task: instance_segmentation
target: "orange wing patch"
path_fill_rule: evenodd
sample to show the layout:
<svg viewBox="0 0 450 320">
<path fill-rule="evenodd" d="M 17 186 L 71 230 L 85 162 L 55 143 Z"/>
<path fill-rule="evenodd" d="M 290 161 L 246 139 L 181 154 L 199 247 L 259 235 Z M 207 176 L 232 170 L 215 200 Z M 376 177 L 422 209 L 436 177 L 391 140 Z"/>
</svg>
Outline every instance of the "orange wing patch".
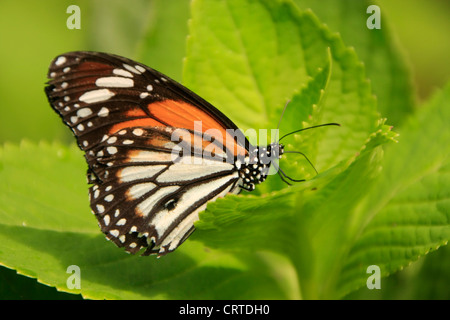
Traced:
<svg viewBox="0 0 450 320">
<path fill-rule="evenodd" d="M 227 132 L 225 127 L 205 112 L 191 104 L 182 101 L 168 100 L 154 102 L 148 105 L 148 110 L 156 118 L 175 128 L 180 128 L 195 131 L 195 121 L 201 121 L 202 130 L 203 134 L 207 131 L 221 133 L 218 136 L 214 135 L 214 138 L 221 138 L 220 143 L 228 148 L 229 151 L 236 155 L 245 155 L 246 151 L 245 148 L 237 144 L 232 136 Z"/>
</svg>

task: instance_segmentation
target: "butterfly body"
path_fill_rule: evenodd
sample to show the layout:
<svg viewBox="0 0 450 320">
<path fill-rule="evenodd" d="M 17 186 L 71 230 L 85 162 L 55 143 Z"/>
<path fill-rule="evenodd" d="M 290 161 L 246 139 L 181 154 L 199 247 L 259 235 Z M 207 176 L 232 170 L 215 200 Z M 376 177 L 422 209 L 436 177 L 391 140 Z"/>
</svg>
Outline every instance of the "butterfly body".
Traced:
<svg viewBox="0 0 450 320">
<path fill-rule="evenodd" d="M 266 178 L 273 159 L 278 159 L 283 153 L 283 145 L 276 143 L 263 147 L 254 147 L 233 122 L 217 109 L 190 90 L 161 73 L 144 65 L 122 57 L 99 52 L 71 52 L 55 57 L 50 66 L 48 76 L 50 80 L 45 90 L 51 105 L 75 135 L 78 145 L 85 153 L 88 169 L 89 196 L 92 210 L 98 220 L 99 226 L 109 240 L 133 254 L 145 248 L 144 255 L 153 254 L 163 255 L 176 249 L 194 230 L 194 223 L 209 202 L 230 193 L 238 194 L 242 189 L 251 191 Z"/>
</svg>

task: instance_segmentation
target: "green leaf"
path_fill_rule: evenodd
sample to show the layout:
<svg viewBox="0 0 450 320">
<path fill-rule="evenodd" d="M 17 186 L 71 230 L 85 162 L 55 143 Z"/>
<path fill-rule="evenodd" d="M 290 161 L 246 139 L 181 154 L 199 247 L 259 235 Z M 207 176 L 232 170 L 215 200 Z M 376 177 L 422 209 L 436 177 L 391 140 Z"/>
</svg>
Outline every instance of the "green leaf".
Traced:
<svg viewBox="0 0 450 320">
<path fill-rule="evenodd" d="M 386 276 L 401 269 L 420 257 L 447 243 L 450 237 L 450 148 L 448 142 L 450 138 L 450 130 L 448 124 L 450 117 L 450 84 L 440 92 L 417 113 L 406 122 L 400 134 L 400 143 L 393 148 L 388 149 L 383 164 L 384 170 L 368 199 L 360 206 L 356 224 L 362 227 L 358 233 L 342 272 L 340 281 L 341 295 L 357 287 L 364 285 L 366 279 L 365 268 L 372 263 L 380 266 L 382 275 Z"/>
<path fill-rule="evenodd" d="M 89 202 L 87 198 L 88 188 L 85 178 L 86 168 L 81 151 L 74 144 L 69 148 L 59 144 L 50 145 L 46 143 L 35 144 L 24 140 L 20 146 L 6 144 L 0 150 L 0 169 L 1 179 L 4 183 L 0 184 L 0 203 L 2 203 L 0 210 L 2 224 L 43 229 L 50 228 L 54 230 L 96 232 L 95 224 L 90 230 L 85 228 L 96 221 L 92 215 L 77 215 L 69 216 L 64 213 L 68 211 L 81 212 L 89 210 Z M 66 180 L 62 184 L 60 176 L 64 172 Z"/>
<path fill-rule="evenodd" d="M 331 75 L 326 84 L 327 90 L 323 99 L 320 114 L 313 118 L 323 122 L 336 122 L 342 124 L 339 130 L 315 130 L 320 137 L 316 147 L 317 157 L 314 162 L 317 170 L 322 171 L 355 154 L 374 129 L 379 118 L 376 108 L 376 102 L 371 94 L 370 85 L 365 76 L 363 65 L 359 62 L 353 49 L 345 47 L 340 37 L 332 33 L 310 12 L 300 12 L 288 1 L 203 1 L 199 0 L 192 3 L 192 19 L 190 23 L 190 35 L 187 46 L 187 55 L 184 72 L 184 83 L 223 111 L 243 129 L 275 128 L 287 99 L 291 100 L 312 79 L 325 70 L 330 63 L 329 51 L 331 54 Z M 297 120 L 281 124 L 282 134 L 311 124 L 309 116 L 298 109 L 313 106 L 293 105 L 288 106 L 284 117 Z"/>
<path fill-rule="evenodd" d="M 296 4 L 303 9 L 310 8 L 322 22 L 328 25 L 330 29 L 339 33 L 346 45 L 354 47 L 359 57 L 364 64 L 378 102 L 378 109 L 382 116 L 388 118 L 389 123 L 398 126 L 413 112 L 416 105 L 416 98 L 410 70 L 406 57 L 395 38 L 395 35 L 390 25 L 389 17 L 385 13 L 384 4 L 379 4 L 381 16 L 381 29 L 370 29 L 366 27 L 366 21 L 372 15 L 365 12 L 370 5 L 377 4 L 372 1 L 352 1 L 346 0 L 342 1 L 328 0 L 323 1 L 305 0 L 295 0 Z"/>
<path fill-rule="evenodd" d="M 244 110 L 245 106 L 250 109 L 258 110 L 261 115 L 268 115 L 267 101 L 278 95 L 282 100 L 289 78 L 281 85 L 277 86 L 278 82 L 267 85 L 262 78 L 255 76 L 264 63 L 253 52 L 257 50 L 255 44 L 264 42 L 262 37 L 258 39 L 259 32 L 252 32 L 253 38 L 246 34 L 247 28 L 240 29 L 247 21 L 244 17 L 246 11 L 256 12 L 267 19 L 259 19 L 261 26 L 253 26 L 258 22 L 251 21 L 252 27 L 257 30 L 265 29 L 266 40 L 271 38 L 266 35 L 283 35 L 282 27 L 278 27 L 278 19 L 282 19 L 284 24 L 292 23 L 290 30 L 296 30 L 294 20 L 300 30 L 308 29 L 308 36 L 321 29 L 324 38 L 329 40 L 327 44 L 331 51 L 333 58 L 331 75 L 322 107 L 322 120 L 332 114 L 339 119 L 345 114 L 347 122 L 353 125 L 352 136 L 345 132 L 345 137 L 329 137 L 325 136 L 318 145 L 317 155 L 329 155 L 330 164 L 322 166 L 328 168 L 339 159 L 351 159 L 355 156 L 348 152 L 345 156 L 337 157 L 334 150 L 355 152 L 357 139 L 353 136 L 358 133 L 361 119 L 373 119 L 375 114 L 370 106 L 374 106 L 369 87 L 365 81 L 364 74 L 354 55 L 343 47 L 338 37 L 330 34 L 324 26 L 317 23 L 313 29 L 315 19 L 308 13 L 299 13 L 292 19 L 289 11 L 282 5 L 276 8 L 264 1 L 259 3 L 245 3 L 245 9 L 241 16 L 232 1 L 218 4 L 206 3 L 210 7 L 214 6 L 220 17 L 209 15 L 217 24 L 216 28 L 204 29 L 196 24 L 195 17 L 191 24 L 192 44 L 188 48 L 189 55 L 186 68 L 205 69 L 217 76 L 210 82 L 203 78 L 201 73 L 189 73 L 189 80 L 208 96 L 208 88 L 213 86 L 215 90 L 211 90 L 211 99 L 220 102 L 222 93 L 219 85 L 234 82 L 244 91 L 249 90 L 247 97 L 256 91 L 260 100 L 253 98 L 249 102 L 231 97 L 222 99 L 240 107 L 227 107 Z M 304 237 L 312 243 L 309 251 L 316 255 L 315 261 L 305 267 L 303 258 L 297 269 L 300 275 L 304 275 L 303 279 L 313 279 L 309 282 L 303 280 L 304 290 L 312 297 L 329 297 L 338 296 L 339 275 L 347 253 L 358 230 L 355 223 L 360 217 L 359 206 L 372 187 L 370 182 L 381 170 L 376 164 L 381 158 L 379 151 L 365 152 L 365 159 L 359 167 L 355 161 L 353 174 L 346 172 L 323 190 L 321 200 L 328 199 L 324 205 L 313 201 L 302 204 L 309 217 L 314 215 L 310 222 L 306 217 L 303 222 L 310 235 Z M 197 225 L 199 229 L 219 229 L 223 234 L 213 240 L 205 234 L 203 240 L 221 248 L 252 250 L 265 248 L 269 250 L 282 250 L 280 244 L 295 233 L 287 225 L 298 231 L 297 225 L 293 223 L 292 202 L 287 199 L 273 199 L 269 196 L 263 201 L 250 198 L 245 200 L 229 199 L 221 200 L 207 208 L 212 212 L 203 214 L 201 220 Z M 219 65 L 214 55 L 207 58 L 202 55 L 201 48 L 213 46 L 214 41 L 220 42 L 224 50 L 232 56 L 230 65 L 226 65 L 227 58 Z M 291 49 L 296 52 L 296 56 L 309 57 L 307 45 L 296 47 L 297 41 L 305 41 L 303 36 L 307 33 L 299 33 L 298 39 L 291 37 L 293 45 L 283 43 L 275 37 L 276 46 Z M 279 241 L 271 242 L 266 239 L 259 241 L 249 240 L 249 234 L 260 234 L 264 232 L 269 235 L 284 233 Z M 292 79 L 298 79 L 309 71 L 317 61 L 315 56 L 309 60 L 304 58 L 305 66 L 297 68 L 298 74 Z M 246 119 L 240 122 L 245 126 L 253 126 L 256 122 L 267 123 L 266 119 L 249 118 L 242 112 L 238 113 Z M 264 44 L 263 52 L 268 52 L 275 67 L 280 59 L 270 47 L 271 42 Z M 276 203 L 284 203 L 277 212 L 287 223 L 283 226 L 268 216 L 275 215 Z M 272 68 L 269 79 L 277 79 L 283 72 L 282 68 Z M 209 18 L 199 10 L 192 14 L 200 21 Z M 241 72 L 230 77 L 233 63 Z M 225 34 L 220 32 L 226 26 L 237 31 Z M 336 107 L 342 104 L 346 99 L 352 103 L 345 104 L 346 112 Z M 245 215 L 252 215 L 251 223 L 246 222 Z M 234 214 L 226 209 L 220 209 L 229 206 L 234 209 Z M 336 217 L 328 215 L 333 209 L 336 213 Z M 334 108 L 326 108 L 330 100 Z M 343 228 L 350 228 L 347 232 L 340 234 Z M 269 228 L 263 229 L 264 223 L 270 224 Z M 270 17 L 274 23 L 266 23 Z M 354 96 L 354 92 L 359 92 L 358 98 Z M 359 176 L 364 179 L 357 183 Z M 321 146 L 327 146 L 322 151 Z M 303 271 L 302 267 L 310 270 Z M 303 82 L 313 81 L 309 79 Z"/>
<path fill-rule="evenodd" d="M 381 289 L 377 290 L 368 290 L 365 285 L 358 290 L 353 292 L 345 297 L 345 299 L 384 300 L 450 300 L 450 291 L 448 290 L 450 283 L 450 275 L 447 268 L 450 264 L 450 246 L 446 245 L 413 262 L 401 271 L 391 275 L 381 280 Z"/>
<path fill-rule="evenodd" d="M 353 218 L 353 212 L 358 203 L 370 187 L 370 181 L 376 177 L 380 170 L 378 165 L 382 154 L 379 146 L 391 140 L 393 135 L 389 127 L 380 122 L 379 128 L 361 149 L 360 155 L 353 159 L 349 166 L 342 164 L 314 179 L 293 187 L 258 197 L 228 196 L 208 205 L 207 210 L 200 214 L 200 219 L 195 225 L 201 232 L 193 235 L 194 239 L 203 241 L 206 245 L 225 250 L 242 251 L 250 253 L 258 250 L 278 252 L 288 256 L 296 269 L 302 296 L 308 298 L 328 297 L 326 291 L 331 291 L 337 280 L 336 276 L 342 262 L 342 256 L 348 246 L 348 240 L 353 230 L 343 231 Z"/>
</svg>

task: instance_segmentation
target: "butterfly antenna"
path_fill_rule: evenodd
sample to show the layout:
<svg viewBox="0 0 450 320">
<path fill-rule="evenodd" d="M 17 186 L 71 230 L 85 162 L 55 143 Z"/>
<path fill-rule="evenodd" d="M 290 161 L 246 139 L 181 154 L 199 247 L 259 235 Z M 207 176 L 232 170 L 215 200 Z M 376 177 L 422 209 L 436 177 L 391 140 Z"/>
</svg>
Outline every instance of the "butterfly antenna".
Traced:
<svg viewBox="0 0 450 320">
<path fill-rule="evenodd" d="M 276 169 L 278 174 L 282 180 L 284 182 L 288 184 L 288 185 L 292 185 L 283 178 L 286 178 L 293 182 L 302 182 L 306 180 L 302 179 L 293 179 L 288 176 L 287 175 L 279 166 L 274 163 L 273 164 Z"/>
<path fill-rule="evenodd" d="M 305 154 L 299 151 L 284 151 L 284 153 L 299 154 L 303 156 L 308 162 L 315 171 L 317 175 L 318 173 L 318 172 L 312 163 Z"/>
<path fill-rule="evenodd" d="M 295 133 L 297 133 L 306 130 L 320 127 L 327 126 L 340 126 L 340 124 L 336 123 L 325 123 L 327 124 L 323 124 L 309 127 L 300 129 L 286 134 L 279 139 L 279 141 L 280 141 L 286 137 Z"/>
<path fill-rule="evenodd" d="M 285 179 L 282 175 L 279 170 L 277 172 L 283 182 L 285 182 L 287 185 L 292 186 L 292 184 L 285 180 Z"/>
<path fill-rule="evenodd" d="M 287 181 L 286 180 L 281 173 L 281 168 L 278 166 L 274 164 L 276 163 L 272 163 L 276 169 L 277 171 L 277 173 L 283 182 L 284 182 L 288 185 L 291 186 L 292 184 Z"/>
<path fill-rule="evenodd" d="M 326 126 L 332 126 L 330 125 L 340 126 L 340 124 L 336 123 L 325 123 L 327 124 L 323 124 L 309 127 L 297 130 L 287 134 L 281 137 L 279 140 L 280 141 L 284 138 L 295 133 L 310 129 Z M 303 156 L 308 162 L 313 169 L 318 175 L 318 171 L 309 159 L 305 154 L 299 151 L 284 151 L 284 153 L 299 154 Z M 303 180 L 296 180 L 292 179 L 285 174 L 278 165 L 279 169 L 284 176 L 285 177 L 292 181 L 305 181 Z M 281 178 L 281 174 L 279 174 L 280 176 Z"/>
</svg>

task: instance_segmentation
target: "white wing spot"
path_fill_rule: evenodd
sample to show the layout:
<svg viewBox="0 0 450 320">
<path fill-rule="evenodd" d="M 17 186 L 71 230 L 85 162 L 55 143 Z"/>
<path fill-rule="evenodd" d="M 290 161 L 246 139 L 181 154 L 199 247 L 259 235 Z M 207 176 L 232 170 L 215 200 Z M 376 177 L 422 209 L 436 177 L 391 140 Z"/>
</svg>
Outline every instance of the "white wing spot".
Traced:
<svg viewBox="0 0 450 320">
<path fill-rule="evenodd" d="M 112 155 L 116 153 L 118 152 L 116 151 L 118 151 L 116 147 L 108 147 L 107 150 L 108 153 Z"/>
<path fill-rule="evenodd" d="M 135 65 L 135 68 L 142 73 L 146 71 L 146 69 L 139 65 Z"/>
<path fill-rule="evenodd" d="M 134 86 L 134 82 L 132 79 L 120 77 L 101 77 L 103 78 L 98 78 L 95 83 L 97 86 L 102 87 L 123 88 L 127 88 L 132 87 Z"/>
<path fill-rule="evenodd" d="M 83 131 L 85 129 L 83 124 L 79 124 L 77 127 L 77 128 L 79 131 Z"/>
<path fill-rule="evenodd" d="M 107 117 L 109 114 L 109 109 L 105 107 L 101 107 L 103 108 L 98 112 L 98 116 L 101 117 Z"/>
<path fill-rule="evenodd" d="M 109 233 L 113 236 L 116 237 L 120 236 L 118 235 L 120 234 L 118 230 L 114 229 L 113 231 L 112 229 Z"/>
<path fill-rule="evenodd" d="M 114 69 L 113 71 L 113 75 L 114 74 L 127 77 L 132 78 L 133 76 L 133 74 L 125 70 L 121 69 Z"/>
<path fill-rule="evenodd" d="M 131 66 L 127 64 L 123 64 L 124 68 L 136 74 L 140 74 L 142 73 L 138 71 L 138 70 Z"/>
<path fill-rule="evenodd" d="M 133 130 L 133 134 L 137 136 L 142 136 L 144 132 L 142 129 L 138 128 Z"/>
<path fill-rule="evenodd" d="M 77 122 L 78 121 L 78 117 L 76 116 L 72 116 L 70 119 L 70 120 L 73 124 Z"/>
<path fill-rule="evenodd" d="M 110 222 L 110 217 L 109 215 L 105 215 L 103 219 L 104 221 L 105 226 L 108 226 Z"/>
<path fill-rule="evenodd" d="M 97 208 L 98 213 L 103 213 L 105 209 L 104 206 L 99 204 L 99 205 L 96 206 Z"/>
<path fill-rule="evenodd" d="M 153 87 L 150 83 L 147 87 L 148 92 L 149 91 L 152 91 L 153 89 Z"/>
<path fill-rule="evenodd" d="M 139 97 L 142 99 L 143 99 L 149 96 L 149 93 L 147 92 L 142 92 Z"/>
<path fill-rule="evenodd" d="M 68 83 L 67 82 L 63 82 L 61 85 L 61 89 L 62 87 L 63 89 L 68 87 Z"/>
<path fill-rule="evenodd" d="M 89 91 L 80 96 L 79 99 L 81 101 L 89 104 L 104 101 L 109 99 L 115 95 L 116 94 L 108 89 L 99 89 L 97 90 Z"/>
<path fill-rule="evenodd" d="M 80 117 L 87 117 L 92 114 L 92 110 L 89 108 L 82 108 L 77 111 L 77 116 Z"/>
<path fill-rule="evenodd" d="M 121 235 L 119 238 L 120 242 L 124 243 L 126 240 L 126 236 L 125 235 Z"/>
<path fill-rule="evenodd" d="M 67 67 L 63 69 L 63 72 L 66 73 L 70 71 L 72 69 L 69 67 Z"/>
<path fill-rule="evenodd" d="M 117 226 L 121 226 L 126 224 L 126 219 L 124 218 L 120 219 L 116 224 Z"/>
<path fill-rule="evenodd" d="M 64 101 L 68 102 L 69 100 L 70 102 L 70 97 L 69 96 L 65 96 L 64 99 Z"/>
<path fill-rule="evenodd" d="M 132 140 L 127 140 L 129 139 L 123 141 L 124 146 L 125 145 L 129 145 L 134 143 L 134 141 Z"/>
<path fill-rule="evenodd" d="M 111 137 L 107 140 L 107 143 L 112 144 L 116 142 L 117 141 L 117 137 L 115 136 Z"/>
<path fill-rule="evenodd" d="M 105 201 L 110 202 L 114 199 L 114 195 L 112 194 L 107 195 L 104 199 Z"/>
<path fill-rule="evenodd" d="M 118 217 L 120 213 L 120 210 L 118 209 L 117 208 L 114 214 L 114 217 Z"/>
<path fill-rule="evenodd" d="M 55 63 L 56 66 L 59 66 L 63 64 L 67 61 L 66 57 L 62 56 L 58 57 L 58 58 Z"/>
</svg>

